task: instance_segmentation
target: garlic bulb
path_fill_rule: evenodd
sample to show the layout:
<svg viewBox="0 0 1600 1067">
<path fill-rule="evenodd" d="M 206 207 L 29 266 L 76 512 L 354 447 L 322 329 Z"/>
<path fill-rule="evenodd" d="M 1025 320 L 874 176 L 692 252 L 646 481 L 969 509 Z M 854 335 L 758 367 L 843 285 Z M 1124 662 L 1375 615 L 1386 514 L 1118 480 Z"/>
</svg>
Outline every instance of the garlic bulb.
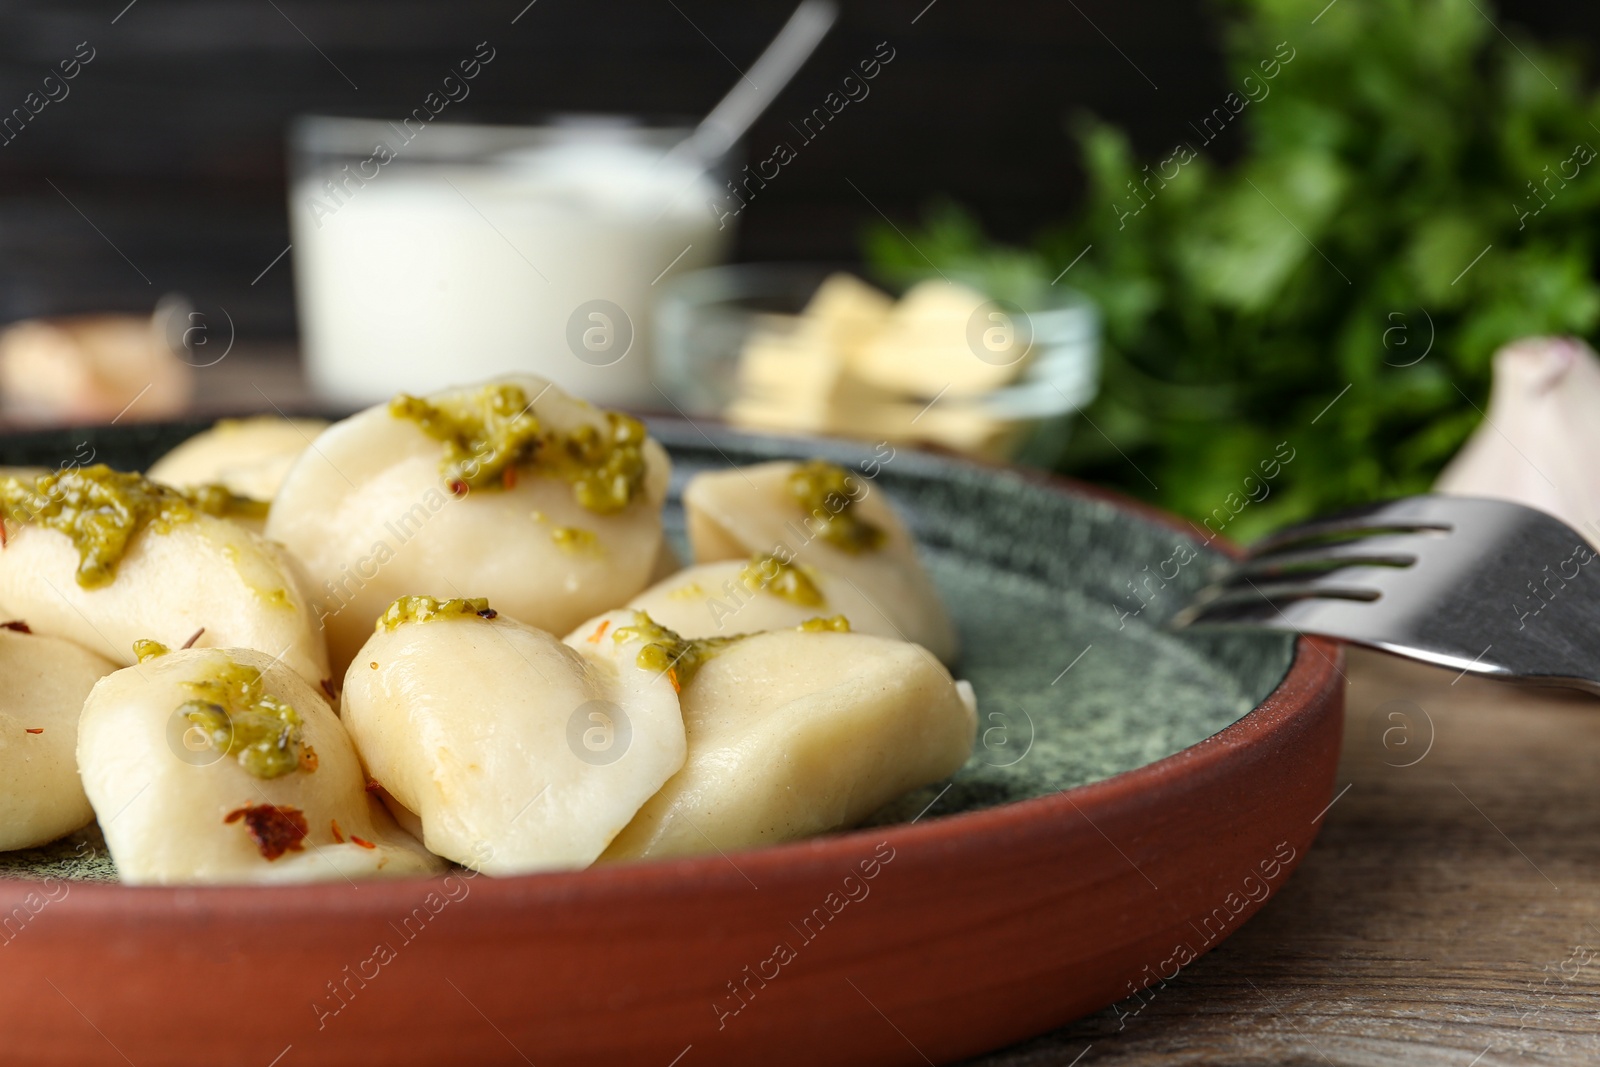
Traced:
<svg viewBox="0 0 1600 1067">
<path fill-rule="evenodd" d="M 1565 521 L 1594 543 L 1600 544 L 1600 475 L 1595 462 L 1600 453 L 1600 359 L 1581 339 L 1561 337 L 1539 337 L 1520 340 L 1502 348 L 1495 356 L 1492 392 L 1485 419 L 1437 480 L 1434 491 L 1445 494 L 1499 498 L 1537 508 Z"/>
</svg>

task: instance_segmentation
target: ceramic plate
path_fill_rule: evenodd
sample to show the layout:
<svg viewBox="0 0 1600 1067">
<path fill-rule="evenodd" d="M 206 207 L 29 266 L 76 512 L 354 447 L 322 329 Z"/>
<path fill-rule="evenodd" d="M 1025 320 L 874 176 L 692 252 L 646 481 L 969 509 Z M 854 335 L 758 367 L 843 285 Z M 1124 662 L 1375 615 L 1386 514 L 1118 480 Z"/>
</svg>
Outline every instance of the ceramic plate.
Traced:
<svg viewBox="0 0 1600 1067">
<path fill-rule="evenodd" d="M 325 884 L 296 888 L 136 889 L 107 884 L 115 870 L 93 830 L 45 849 L 1 855 L 0 1029 L 12 1054 L 29 1063 L 339 1064 L 367 1058 L 387 1063 L 876 1064 L 946 1062 L 1033 1035 L 1172 975 L 1233 931 L 1284 882 L 1315 834 L 1314 818 L 1330 797 L 1341 722 L 1340 651 L 1331 643 L 1269 635 L 1206 637 L 1168 633 L 1161 625 L 1222 557 L 1179 522 L 1077 485 L 900 450 L 741 436 L 667 421 L 652 426 L 676 462 L 668 528 L 683 548 L 678 492 L 693 471 L 814 454 L 854 467 L 902 507 L 962 633 L 962 676 L 979 694 L 979 744 L 955 779 L 901 799 L 856 831 L 774 848 L 540 876 Z M 198 427 L 169 424 L 0 438 L 0 463 L 54 465 L 94 449 L 96 460 L 140 469 Z"/>
</svg>

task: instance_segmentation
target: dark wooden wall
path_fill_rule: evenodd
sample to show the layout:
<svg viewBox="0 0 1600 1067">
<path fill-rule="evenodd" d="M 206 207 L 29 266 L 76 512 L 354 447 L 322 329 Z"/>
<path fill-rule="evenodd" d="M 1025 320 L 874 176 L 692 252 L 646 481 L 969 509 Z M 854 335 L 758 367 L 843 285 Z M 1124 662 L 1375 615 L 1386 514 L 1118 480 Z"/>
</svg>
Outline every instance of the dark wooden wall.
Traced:
<svg viewBox="0 0 1600 1067">
<path fill-rule="evenodd" d="M 293 0 L 25 0 L 0 6 L 0 115 L 7 114 L 83 41 L 96 53 L 60 101 L 46 106 L 0 153 L 0 319 L 86 308 L 145 308 L 169 288 L 230 309 L 244 336 L 284 335 L 294 328 L 288 258 L 251 284 L 286 244 L 283 132 L 288 117 L 305 112 L 406 113 L 482 40 L 498 52 L 453 116 L 516 121 L 558 110 L 628 110 L 698 115 L 729 87 L 785 18 L 792 0 L 535 0 Z M 845 0 L 841 23 L 749 140 L 761 152 L 885 40 L 897 57 L 743 215 L 739 257 L 848 259 L 875 207 L 904 218 L 936 191 L 950 191 L 975 206 L 997 234 L 1021 237 L 1064 211 L 1080 182 L 1066 121 L 1084 107 L 1127 125 L 1152 149 L 1174 136 L 1191 110 L 1223 91 L 1214 23 L 1203 0 L 933 0 Z M 1600 43 L 1600 10 L 1589 0 L 1512 0 L 1501 5 L 1505 21 Z"/>
</svg>

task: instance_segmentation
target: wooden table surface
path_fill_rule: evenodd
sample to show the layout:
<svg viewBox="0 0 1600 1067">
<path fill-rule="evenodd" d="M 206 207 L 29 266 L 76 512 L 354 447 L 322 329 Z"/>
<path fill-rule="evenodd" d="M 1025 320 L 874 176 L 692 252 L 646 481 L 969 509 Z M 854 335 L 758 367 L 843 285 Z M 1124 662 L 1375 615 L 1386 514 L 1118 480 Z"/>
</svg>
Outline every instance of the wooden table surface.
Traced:
<svg viewBox="0 0 1600 1067">
<path fill-rule="evenodd" d="M 1214 1064 L 1239 1065 L 1438 1065 L 1442 1067 L 1600 1063 L 1600 702 L 1586 696 L 1512 688 L 1357 650 L 1350 655 L 1345 745 L 1333 803 L 1317 842 L 1286 886 L 1235 936 L 1185 969 L 1172 983 L 1023 1045 L 972 1061 L 967 1067 Z"/>
</svg>

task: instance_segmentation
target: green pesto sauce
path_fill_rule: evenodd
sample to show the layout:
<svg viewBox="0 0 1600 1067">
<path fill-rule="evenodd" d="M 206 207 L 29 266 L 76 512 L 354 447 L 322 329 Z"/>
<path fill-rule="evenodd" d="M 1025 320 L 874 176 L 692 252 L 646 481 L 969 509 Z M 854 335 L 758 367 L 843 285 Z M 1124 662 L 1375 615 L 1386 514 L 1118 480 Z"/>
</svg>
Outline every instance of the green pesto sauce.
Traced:
<svg viewBox="0 0 1600 1067">
<path fill-rule="evenodd" d="M 168 654 L 170 650 L 166 645 L 152 639 L 136 639 L 132 647 L 138 663 L 143 663 L 155 658 Z"/>
<path fill-rule="evenodd" d="M 774 556 L 757 554 L 740 573 L 740 582 L 750 589 L 762 591 L 800 606 L 819 607 L 825 603 L 825 597 L 815 581 L 798 565 L 783 561 Z"/>
<path fill-rule="evenodd" d="M 147 526 L 166 534 L 175 524 L 193 519 L 198 509 L 179 491 L 151 481 L 138 474 L 114 471 L 103 464 L 42 475 L 32 480 L 13 478 L 0 479 L 0 518 L 17 525 L 32 523 L 67 534 L 79 554 L 76 583 L 87 590 L 111 584 L 133 538 Z"/>
<path fill-rule="evenodd" d="M 405 596 L 394 601 L 378 620 L 375 626 L 375 632 L 390 632 L 405 623 L 419 623 L 448 619 L 471 618 L 494 619 L 498 613 L 490 607 L 486 598 L 455 599 L 442 600 L 429 596 Z"/>
<path fill-rule="evenodd" d="M 657 623 L 645 612 L 635 610 L 633 624 L 613 631 L 613 640 L 620 643 L 636 639 L 646 641 L 634 661 L 639 668 L 667 674 L 675 689 L 680 691 L 689 684 L 704 664 L 735 643 L 756 635 L 748 633 L 715 637 L 688 639 Z M 802 632 L 850 632 L 850 624 L 843 615 L 827 618 L 811 618 L 795 628 Z"/>
<path fill-rule="evenodd" d="M 803 632 L 831 632 L 848 633 L 852 632 L 850 622 L 844 615 L 837 615 L 830 617 L 816 617 L 806 620 L 796 628 Z"/>
<path fill-rule="evenodd" d="M 224 546 L 223 553 L 234 566 L 236 572 L 244 583 L 258 599 L 270 606 L 278 608 L 292 609 L 295 605 L 286 588 L 274 585 L 264 586 L 253 580 L 260 575 L 256 568 L 241 565 L 241 556 L 236 546 L 230 544 Z M 274 569 L 273 578 L 279 578 L 283 575 Z"/>
<path fill-rule="evenodd" d="M 414 420 L 423 431 L 446 446 L 440 470 L 446 485 L 457 496 L 471 489 L 500 489 L 514 486 L 519 468 L 562 479 L 571 485 L 577 503 L 601 515 L 623 510 L 642 491 L 647 469 L 643 448 L 647 436 L 643 424 L 629 416 L 607 411 L 604 430 L 586 423 L 569 433 L 542 430 L 525 390 L 517 385 L 499 383 L 469 394 L 448 396 L 436 402 L 401 393 L 388 406 L 393 417 Z"/>
<path fill-rule="evenodd" d="M 435 402 L 402 393 L 390 400 L 389 409 L 391 416 L 412 420 L 428 435 L 446 445 L 441 469 L 446 485 L 458 494 L 462 486 L 480 490 L 503 486 L 515 467 L 531 460 L 540 445 L 540 426 L 524 390 L 516 385 L 502 384 L 487 386 L 471 394 L 449 396 Z"/>
<path fill-rule="evenodd" d="M 182 494 L 195 509 L 206 514 L 226 518 L 266 519 L 271 502 L 234 493 L 222 484 L 207 484 L 182 490 Z"/>
<path fill-rule="evenodd" d="M 179 711 L 206 735 L 215 749 L 236 758 L 245 770 L 258 778 L 271 779 L 292 773 L 302 765 L 301 718 L 293 707 L 268 694 L 260 670 L 227 659 L 211 669 L 208 677 L 182 684 L 196 697 L 180 706 Z"/>
<path fill-rule="evenodd" d="M 541 469 L 568 482 L 572 487 L 575 500 L 583 507 L 599 514 L 611 514 L 623 509 L 642 492 L 647 471 L 643 448 L 647 438 L 645 427 L 638 420 L 616 412 L 604 412 L 607 428 L 603 431 L 586 422 L 568 434 L 548 434 L 538 460 Z"/>
<path fill-rule="evenodd" d="M 879 548 L 885 540 L 885 532 L 880 528 L 855 514 L 860 482 L 843 468 L 819 459 L 813 459 L 799 466 L 788 478 L 787 486 L 791 495 L 817 525 L 817 536 L 851 554 Z"/>
<path fill-rule="evenodd" d="M 636 657 L 636 664 L 639 668 L 667 674 L 675 689 L 680 690 L 691 682 L 702 665 L 725 648 L 749 635 L 745 634 L 711 638 L 685 639 L 675 632 L 657 623 L 646 612 L 634 611 L 634 624 L 614 630 L 613 639 L 619 643 L 637 639 L 646 642 Z"/>
<path fill-rule="evenodd" d="M 557 527 L 551 531 L 551 538 L 558 547 L 570 554 L 594 554 L 599 552 L 599 540 L 595 533 L 586 529 L 574 527 Z"/>
</svg>

